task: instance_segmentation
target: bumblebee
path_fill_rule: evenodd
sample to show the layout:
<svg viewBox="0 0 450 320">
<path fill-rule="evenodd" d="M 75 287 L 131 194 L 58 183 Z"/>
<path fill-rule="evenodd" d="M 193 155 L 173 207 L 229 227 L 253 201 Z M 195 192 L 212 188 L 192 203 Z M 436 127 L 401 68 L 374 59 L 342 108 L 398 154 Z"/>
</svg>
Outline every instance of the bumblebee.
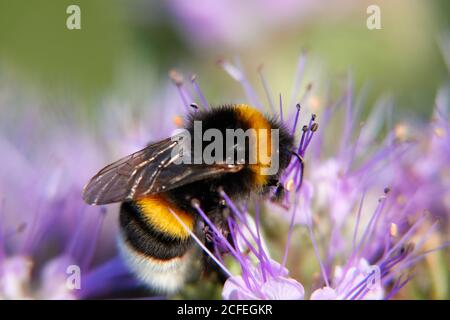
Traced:
<svg viewBox="0 0 450 320">
<path fill-rule="evenodd" d="M 202 123 L 202 133 L 211 128 L 225 135 L 228 129 L 255 129 L 278 130 L 278 146 L 271 148 L 271 133 L 264 139 L 257 137 L 253 144 L 248 138 L 244 143 L 231 144 L 232 161 L 210 163 L 174 163 L 179 154 L 173 151 L 178 142 L 170 138 L 152 144 L 105 167 L 92 178 L 83 190 L 83 199 L 90 205 L 101 205 L 122 201 L 120 209 L 120 234 L 118 244 L 119 250 L 126 263 L 133 273 L 151 288 L 162 293 L 173 293 L 179 290 L 193 271 L 192 262 L 198 258 L 191 233 L 198 234 L 199 238 L 207 240 L 200 227 L 201 219 L 191 204 L 194 199 L 214 223 L 226 225 L 223 221 L 223 213 L 226 206 L 218 191 L 222 190 L 234 201 L 240 201 L 249 197 L 252 193 L 267 195 L 273 187 L 281 188 L 278 181 L 282 172 L 288 165 L 292 156 L 293 138 L 286 128 L 277 119 L 266 116 L 253 107 L 243 104 L 216 107 L 208 110 L 195 110 L 188 114 L 184 128 L 194 138 L 199 134 L 195 132 L 195 122 Z M 276 154 L 278 161 L 278 170 L 272 174 L 262 174 L 262 170 L 267 164 L 260 161 L 250 162 L 249 150 L 260 148 L 263 144 L 269 144 L 269 153 Z M 240 148 L 245 148 L 245 160 L 237 159 Z M 175 218 L 174 213 L 183 221 L 184 226 Z M 230 152 L 229 146 L 224 146 L 224 153 Z M 195 148 L 192 144 L 191 152 L 193 156 Z M 201 146 L 203 152 L 207 147 Z"/>
</svg>

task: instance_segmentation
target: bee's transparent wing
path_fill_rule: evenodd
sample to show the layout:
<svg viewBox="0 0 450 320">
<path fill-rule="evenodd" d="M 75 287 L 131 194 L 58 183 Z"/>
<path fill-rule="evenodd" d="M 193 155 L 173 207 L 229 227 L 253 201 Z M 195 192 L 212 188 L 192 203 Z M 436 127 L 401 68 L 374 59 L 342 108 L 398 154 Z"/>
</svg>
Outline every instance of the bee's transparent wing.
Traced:
<svg viewBox="0 0 450 320">
<path fill-rule="evenodd" d="M 85 187 L 83 191 L 83 198 L 86 203 L 96 205 L 127 201 L 147 195 L 153 194 L 169 190 L 196 181 L 219 174 L 238 171 L 243 167 L 239 165 L 213 164 L 212 165 L 200 164 L 176 164 L 180 155 L 172 151 L 178 143 L 169 138 L 150 145 L 145 148 L 119 160 L 105 167 L 93 177 Z"/>
</svg>

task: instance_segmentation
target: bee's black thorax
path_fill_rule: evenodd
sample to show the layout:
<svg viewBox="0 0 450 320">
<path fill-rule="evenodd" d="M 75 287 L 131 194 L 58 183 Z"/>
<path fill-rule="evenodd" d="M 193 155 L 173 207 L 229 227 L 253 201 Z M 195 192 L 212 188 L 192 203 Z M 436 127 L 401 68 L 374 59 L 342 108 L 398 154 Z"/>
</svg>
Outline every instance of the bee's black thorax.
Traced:
<svg viewBox="0 0 450 320">
<path fill-rule="evenodd" d="M 275 118 L 261 115 L 262 120 L 257 123 L 245 114 L 253 111 L 245 111 L 247 108 L 240 108 L 235 105 L 230 105 L 214 108 L 207 111 L 197 111 L 190 114 L 187 123 L 187 129 L 190 133 L 192 137 L 195 137 L 194 126 L 194 121 L 201 121 L 203 132 L 210 128 L 217 129 L 226 137 L 226 129 L 243 129 L 244 131 L 251 128 L 265 126 L 260 122 L 265 122 L 266 127 L 272 129 L 278 129 L 279 135 L 279 169 L 277 173 L 266 178 L 264 184 L 258 183 L 258 178 L 251 166 L 246 164 L 242 170 L 232 173 L 227 173 L 185 185 L 167 192 L 168 196 L 182 208 L 187 211 L 194 212 L 191 205 L 191 200 L 194 198 L 200 201 L 201 207 L 205 212 L 209 212 L 217 208 L 221 200 L 218 191 L 221 187 L 226 192 L 228 196 L 234 200 L 246 199 L 253 192 L 260 193 L 264 193 L 273 182 L 278 180 L 281 173 L 288 165 L 292 155 L 292 151 L 294 140 L 292 136 L 284 126 Z M 246 162 L 249 158 L 248 150 L 251 148 L 246 140 L 245 151 L 246 149 Z M 226 149 L 222 150 L 226 155 Z M 193 144 L 191 149 L 194 150 Z M 196 157 L 192 154 L 192 158 Z"/>
</svg>

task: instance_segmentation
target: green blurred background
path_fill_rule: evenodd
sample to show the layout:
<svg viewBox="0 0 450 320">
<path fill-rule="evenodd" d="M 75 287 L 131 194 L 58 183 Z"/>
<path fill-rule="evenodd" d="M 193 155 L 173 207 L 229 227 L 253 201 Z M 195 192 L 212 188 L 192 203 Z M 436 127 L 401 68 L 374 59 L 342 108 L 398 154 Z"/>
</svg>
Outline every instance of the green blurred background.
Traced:
<svg viewBox="0 0 450 320">
<path fill-rule="evenodd" d="M 441 43 L 449 34 L 450 3 L 444 0 L 440 1 L 396 0 L 392 1 L 332 1 L 293 0 L 231 1 L 172 0 L 166 1 L 120 0 L 42 0 L 36 1 L 14 0 L 0 0 L 0 79 L 20 85 L 20 89 L 36 93 L 47 101 L 48 108 L 76 107 L 79 112 L 93 113 L 103 98 L 112 93 L 131 99 L 143 92 L 150 95 L 157 92 L 159 84 L 167 80 L 167 71 L 174 67 L 201 75 L 200 83 L 213 103 L 223 103 L 238 90 L 214 64 L 217 58 L 239 56 L 252 75 L 260 63 L 265 63 L 266 73 L 275 92 L 289 94 L 297 58 L 301 50 L 306 49 L 314 59 L 308 61 L 307 72 L 312 80 L 315 73 L 325 74 L 329 81 L 341 78 L 349 69 L 353 73 L 357 89 L 367 84 L 369 102 L 382 94 L 391 94 L 399 111 L 426 116 L 430 114 L 437 87 L 443 83 L 448 75 Z M 81 30 L 67 30 L 66 25 L 66 7 L 76 3 L 81 9 Z M 369 30 L 366 26 L 367 8 L 372 3 L 381 8 L 382 30 Z"/>
</svg>

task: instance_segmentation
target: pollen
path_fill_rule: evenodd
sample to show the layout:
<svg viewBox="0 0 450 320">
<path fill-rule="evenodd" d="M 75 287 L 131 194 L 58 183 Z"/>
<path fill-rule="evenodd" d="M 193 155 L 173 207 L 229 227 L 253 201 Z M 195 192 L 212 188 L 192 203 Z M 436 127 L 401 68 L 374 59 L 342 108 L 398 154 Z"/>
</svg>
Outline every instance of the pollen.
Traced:
<svg viewBox="0 0 450 320">
<path fill-rule="evenodd" d="M 396 198 L 397 203 L 401 205 L 404 205 L 406 202 L 406 197 L 403 195 L 398 195 Z"/>
<path fill-rule="evenodd" d="M 173 122 L 175 125 L 175 126 L 180 128 L 183 127 L 183 118 L 181 116 L 177 115 L 173 117 Z"/>
<path fill-rule="evenodd" d="M 437 137 L 441 138 L 445 136 L 445 131 L 442 127 L 438 127 L 434 129 L 434 133 Z"/>
<path fill-rule="evenodd" d="M 397 139 L 404 140 L 407 138 L 408 130 L 408 129 L 407 125 L 400 123 L 396 125 L 394 129 L 395 136 Z"/>
<path fill-rule="evenodd" d="M 173 82 L 175 85 L 180 86 L 183 84 L 183 78 L 182 74 L 177 71 L 178 70 L 173 69 L 169 71 L 169 77 Z"/>
<path fill-rule="evenodd" d="M 393 223 L 391 223 L 390 228 L 390 234 L 392 237 L 396 237 L 398 234 L 398 228 L 397 224 Z"/>
<path fill-rule="evenodd" d="M 315 111 L 319 109 L 321 105 L 321 101 L 320 101 L 319 97 L 315 96 L 311 96 L 313 97 L 310 97 L 309 102 L 310 105 L 313 111 L 314 109 Z"/>
<path fill-rule="evenodd" d="M 294 181 L 293 179 L 289 179 L 285 184 L 285 187 L 287 191 L 292 191 L 294 186 Z"/>
</svg>

